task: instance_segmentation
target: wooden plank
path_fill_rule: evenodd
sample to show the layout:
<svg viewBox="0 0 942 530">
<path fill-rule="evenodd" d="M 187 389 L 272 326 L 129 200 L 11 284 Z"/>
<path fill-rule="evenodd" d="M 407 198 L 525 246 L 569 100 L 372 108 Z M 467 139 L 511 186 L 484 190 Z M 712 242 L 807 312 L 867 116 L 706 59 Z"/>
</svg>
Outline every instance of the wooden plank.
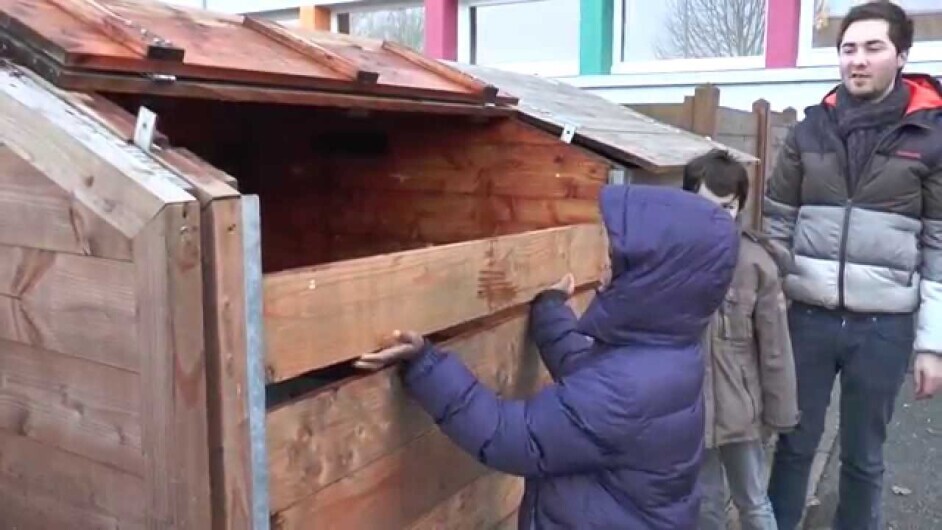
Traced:
<svg viewBox="0 0 942 530">
<path fill-rule="evenodd" d="M 392 96 L 380 96 L 349 94 L 333 91 L 318 91 L 270 86 L 243 85 L 224 81 L 194 81 L 179 79 L 173 83 L 154 83 L 148 79 L 95 73 L 63 72 L 57 78 L 57 85 L 67 89 L 79 91 L 108 91 L 120 93 L 155 95 L 241 102 L 257 102 L 365 110 L 408 112 L 449 115 L 492 116 L 512 116 L 515 111 L 508 107 L 426 99 L 408 99 Z"/>
<path fill-rule="evenodd" d="M 393 528 L 407 528 L 411 522 L 487 472 L 486 468 L 456 446 L 440 431 L 435 430 L 427 433 L 405 447 L 371 464 L 284 511 L 273 515 L 272 530 L 315 530 L 323 528 L 355 528 L 359 530 L 383 530 Z"/>
<path fill-rule="evenodd" d="M 524 482 L 522 478 L 495 472 L 491 472 L 478 479 L 424 516 L 415 524 L 410 527 L 411 530 L 438 530 L 444 528 L 451 530 L 476 530 L 493 528 L 509 517 L 514 516 L 520 504 L 524 488 Z"/>
<path fill-rule="evenodd" d="M 125 46 L 132 51 L 149 59 L 182 62 L 184 57 L 184 50 L 176 46 L 171 42 L 157 35 L 131 20 L 119 16 L 106 7 L 95 0 L 48 0 L 53 4 L 84 23 L 92 27 Z"/>
<path fill-rule="evenodd" d="M 576 125 L 576 133 L 572 143 L 585 147 L 624 165 L 639 167 L 653 173 L 669 172 L 681 167 L 692 158 L 713 148 L 723 146 L 710 140 L 658 121 L 642 114 L 566 83 L 477 65 L 450 63 L 454 67 L 500 87 L 519 97 L 518 111 L 521 119 L 555 135 L 559 135 L 566 125 Z M 745 153 L 735 152 L 736 157 L 749 161 L 752 157 Z"/>
<path fill-rule="evenodd" d="M 408 328 L 425 334 L 444 329 L 530 300 L 537 292 L 571 270 L 581 283 L 599 279 L 607 261 L 607 249 L 602 228 L 597 225 L 582 225 L 398 253 L 268 275 L 264 280 L 268 371 L 270 381 L 280 381 L 320 367 L 343 361 L 379 347 L 393 329 Z"/>
<path fill-rule="evenodd" d="M 133 141 L 136 118 L 131 113 L 100 94 L 72 92 L 50 88 L 56 95 L 82 110 L 85 115 L 93 119 L 124 141 L 128 142 Z M 153 145 L 160 147 L 169 147 L 169 139 L 159 131 L 155 131 Z"/>
<path fill-rule="evenodd" d="M 395 192 L 356 191 L 351 193 L 334 193 L 328 199 L 329 211 L 334 213 L 326 219 L 333 234 L 372 236 L 378 238 L 391 237 L 402 240 L 441 244 L 506 235 L 523 231 L 544 229 L 557 226 L 596 222 L 599 218 L 597 201 L 587 199 L 521 199 L 504 196 L 487 196 L 414 192 Z"/>
<path fill-rule="evenodd" d="M 156 149 L 155 154 L 156 158 L 169 167 L 179 172 L 182 178 L 194 186 L 198 199 L 205 203 L 208 199 L 215 198 L 234 197 L 239 195 L 237 178 L 211 165 L 187 149 L 179 147 L 169 149 Z"/>
<path fill-rule="evenodd" d="M 755 117 L 752 112 L 722 107 L 717 108 L 716 131 L 716 136 L 728 135 L 737 136 L 754 136 L 756 129 L 756 122 Z M 746 151 L 752 154 L 752 152 Z"/>
<path fill-rule="evenodd" d="M 199 204 L 193 202 L 167 205 L 133 242 L 138 307 L 137 348 L 141 356 L 143 439 L 144 453 L 147 457 L 145 472 L 146 512 L 149 528 L 211 528 L 211 512 L 206 381 L 204 350 Z"/>
<path fill-rule="evenodd" d="M 135 323 L 134 268 L 131 263 L 65 254 L 59 254 L 41 250 L 0 245 L 0 338 L 23 344 L 72 355 L 131 371 L 137 371 L 140 364 L 135 338 Z"/>
<path fill-rule="evenodd" d="M 485 102 L 496 103 L 498 94 L 498 88 L 467 73 L 449 66 L 412 50 L 405 46 L 395 42 L 386 40 L 382 44 L 383 49 L 461 86 L 483 96 Z M 508 98 L 505 102 L 514 103 L 513 98 Z"/>
<path fill-rule="evenodd" d="M 244 291 L 242 212 L 240 198 L 235 197 L 214 200 L 204 208 L 202 215 L 205 326 L 207 366 L 210 458 L 212 484 L 213 528 L 219 530 L 251 529 L 252 480 L 250 466 L 249 428 L 246 394 L 246 339 L 244 323 L 245 306 Z"/>
<path fill-rule="evenodd" d="M 236 179 L 206 163 L 186 148 L 178 147 L 170 147 L 169 139 L 157 130 L 150 155 L 165 168 L 172 171 L 188 184 L 187 191 L 193 193 L 203 203 L 217 197 L 233 197 L 238 195 Z M 133 140 L 136 118 L 126 110 L 100 94 L 74 92 L 50 88 L 54 93 L 128 143 Z"/>
<path fill-rule="evenodd" d="M 95 214 L 74 195 L 67 192 L 7 146 L 0 144 L 0 243 L 40 248 L 54 251 L 124 260 L 131 260 L 131 240 L 113 226 Z"/>
<path fill-rule="evenodd" d="M 299 35 L 294 34 L 282 26 L 270 21 L 246 15 L 242 18 L 244 26 L 269 38 L 276 42 L 297 52 L 358 83 L 376 83 L 379 76 L 377 72 L 362 70 L 359 66 L 348 59 Z"/>
<path fill-rule="evenodd" d="M 141 530 L 145 528 L 143 524 L 124 521 L 110 515 L 88 509 L 77 508 L 62 502 L 54 496 L 41 492 L 24 490 L 21 484 L 0 478 L 0 513 L 6 528 L 17 530 L 79 529 L 116 529 Z"/>
<path fill-rule="evenodd" d="M 62 509 L 79 513 L 87 520 L 95 516 L 109 516 L 132 525 L 139 525 L 143 522 L 146 509 L 142 482 L 140 478 L 45 445 L 29 438 L 0 429 L 0 491 L 14 488 L 19 491 L 26 502 L 31 502 L 34 497 L 41 503 L 50 504 L 54 514 Z M 67 528 L 75 528 L 72 523 Z"/>
<path fill-rule="evenodd" d="M 689 117 L 686 111 L 688 110 L 683 103 L 658 103 L 654 104 L 631 104 L 627 107 L 654 119 L 685 130 L 689 122 Z"/>
<path fill-rule="evenodd" d="M 432 420 L 405 394 L 395 369 L 334 385 L 309 398 L 303 398 L 271 411 L 268 417 L 268 439 L 272 512 L 280 512 L 361 469 L 380 458 L 408 444 L 433 427 Z M 479 325 L 443 344 L 444 348 L 458 355 L 483 383 L 505 396 L 518 397 L 529 395 L 541 386 L 547 376 L 532 345 L 525 342 L 528 319 L 524 308 L 517 308 L 503 321 Z M 593 291 L 582 291 L 573 298 L 571 305 L 577 313 L 583 312 L 594 296 Z"/>
<path fill-rule="evenodd" d="M 71 357 L 0 339 L 0 371 L 3 375 L 3 384 L 0 388 L 0 429 L 137 476 L 143 476 L 139 410 L 139 374 L 110 367 L 76 357 Z"/>
<path fill-rule="evenodd" d="M 6 145 L 98 216 L 116 228 L 127 237 L 133 237 L 165 204 L 189 200 L 190 196 L 181 188 L 179 179 L 141 152 L 137 147 L 129 145 L 55 96 L 16 67 L 7 65 L 0 68 L 0 134 Z"/>
</svg>

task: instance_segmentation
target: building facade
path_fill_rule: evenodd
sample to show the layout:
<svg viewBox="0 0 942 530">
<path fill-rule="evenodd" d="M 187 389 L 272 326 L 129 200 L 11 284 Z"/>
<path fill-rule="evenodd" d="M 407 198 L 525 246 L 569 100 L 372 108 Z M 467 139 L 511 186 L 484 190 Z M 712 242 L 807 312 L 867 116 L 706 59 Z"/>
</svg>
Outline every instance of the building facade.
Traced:
<svg viewBox="0 0 942 530">
<path fill-rule="evenodd" d="M 255 13 L 289 24 L 395 40 L 439 58 L 489 66 L 561 79 L 620 103 L 678 103 L 698 85 L 711 82 L 721 88 L 721 105 L 747 110 L 757 98 L 765 98 L 774 110 L 811 105 L 838 82 L 836 36 L 841 17 L 859 0 L 307 0 L 302 6 L 298 0 L 167 0 L 176 3 L 229 12 Z M 942 77 L 942 0 L 894 0 L 910 12 L 916 24 L 916 39 L 908 69 Z"/>
</svg>

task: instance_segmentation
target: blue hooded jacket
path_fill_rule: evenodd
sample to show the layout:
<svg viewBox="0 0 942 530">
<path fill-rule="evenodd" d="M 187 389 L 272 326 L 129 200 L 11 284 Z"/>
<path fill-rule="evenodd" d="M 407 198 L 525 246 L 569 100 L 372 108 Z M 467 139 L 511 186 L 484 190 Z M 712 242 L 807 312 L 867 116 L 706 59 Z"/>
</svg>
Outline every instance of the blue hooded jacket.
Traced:
<svg viewBox="0 0 942 530">
<path fill-rule="evenodd" d="M 406 369 L 404 386 L 454 442 L 490 468 L 527 478 L 517 526 L 522 530 L 569 529 L 694 530 L 700 502 L 695 490 L 702 455 L 704 428 L 702 389 L 704 370 L 700 341 L 710 317 L 718 308 L 732 280 L 738 254 L 739 232 L 730 215 L 697 195 L 672 188 L 634 185 L 604 187 L 599 201 L 609 240 L 613 275 L 609 287 L 597 295 L 580 320 L 567 305 L 564 292 L 544 291 L 532 302 L 529 332 L 555 382 L 527 400 L 504 400 L 482 385 L 458 359 L 429 345 Z"/>
</svg>

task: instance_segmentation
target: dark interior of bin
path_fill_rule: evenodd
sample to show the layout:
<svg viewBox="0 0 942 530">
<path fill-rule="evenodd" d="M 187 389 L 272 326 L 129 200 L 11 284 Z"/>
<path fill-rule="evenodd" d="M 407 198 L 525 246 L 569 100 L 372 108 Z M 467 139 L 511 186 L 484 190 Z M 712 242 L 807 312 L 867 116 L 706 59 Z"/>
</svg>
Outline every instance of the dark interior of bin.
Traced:
<svg viewBox="0 0 942 530">
<path fill-rule="evenodd" d="M 186 147 L 206 161 L 238 179 L 240 192 L 260 195 L 264 272 L 269 272 L 439 244 L 450 243 L 584 221 L 583 210 L 564 205 L 559 214 L 555 205 L 516 202 L 521 196 L 558 195 L 592 195 L 582 188 L 552 192 L 538 180 L 559 178 L 561 172 L 602 177 L 601 170 L 564 153 L 568 147 L 553 137 L 504 117 L 484 118 L 472 116 L 385 112 L 113 94 L 105 94 L 134 115 L 141 104 L 158 113 L 158 127 L 174 146 Z M 586 197 L 589 213 L 595 207 L 590 196 Z"/>
<path fill-rule="evenodd" d="M 596 195 L 608 174 L 608 163 L 512 118 L 369 111 L 117 94 L 103 94 L 134 115 L 142 104 L 158 114 L 158 128 L 175 147 L 183 147 L 237 179 L 240 192 L 260 196 L 263 270 L 267 273 L 384 253 L 596 220 Z M 268 388 L 269 407 L 338 381 L 362 374 L 345 364 L 310 373 Z"/>
</svg>

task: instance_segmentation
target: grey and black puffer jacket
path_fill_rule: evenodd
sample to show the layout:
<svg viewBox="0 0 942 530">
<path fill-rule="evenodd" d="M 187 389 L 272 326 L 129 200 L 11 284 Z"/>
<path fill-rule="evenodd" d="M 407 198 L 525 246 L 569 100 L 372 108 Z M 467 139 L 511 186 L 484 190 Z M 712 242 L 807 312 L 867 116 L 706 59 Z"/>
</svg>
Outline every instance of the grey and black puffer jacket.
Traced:
<svg viewBox="0 0 942 530">
<path fill-rule="evenodd" d="M 858 312 L 895 313 L 918 313 L 914 350 L 942 354 L 942 85 L 928 76 L 906 74 L 901 79 L 909 97 L 902 119 L 886 129 L 861 160 L 848 160 L 848 150 L 839 133 L 836 114 L 837 92 L 833 90 L 821 103 L 806 109 L 806 118 L 790 131 L 768 185 L 764 206 L 765 228 L 769 236 L 793 250 L 793 268 L 785 279 L 784 291 L 791 300 L 833 309 L 840 308 Z M 860 168 L 852 179 L 848 167 Z"/>
</svg>

